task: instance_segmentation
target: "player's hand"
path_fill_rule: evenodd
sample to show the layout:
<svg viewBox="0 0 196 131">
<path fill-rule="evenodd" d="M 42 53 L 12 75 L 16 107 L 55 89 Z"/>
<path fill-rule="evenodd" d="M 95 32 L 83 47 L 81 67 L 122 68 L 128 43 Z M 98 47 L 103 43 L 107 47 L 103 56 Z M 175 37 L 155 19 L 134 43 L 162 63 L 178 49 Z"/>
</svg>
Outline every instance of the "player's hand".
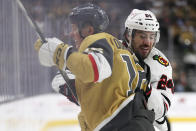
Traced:
<svg viewBox="0 0 196 131">
<path fill-rule="evenodd" d="M 55 65 L 61 70 L 65 68 L 66 66 L 65 62 L 67 54 L 65 54 L 63 53 L 67 52 L 65 53 L 69 52 L 67 51 L 72 47 L 65 44 L 60 40 L 56 38 L 46 38 L 47 43 L 42 43 L 39 39 L 36 41 L 34 46 L 36 51 L 38 51 L 39 60 L 42 65 L 50 67 Z"/>
<path fill-rule="evenodd" d="M 147 102 L 149 97 L 150 97 L 152 89 L 152 87 L 149 83 L 144 92 L 144 95 L 146 99 Z"/>
<path fill-rule="evenodd" d="M 150 84 L 151 74 L 150 67 L 146 64 L 145 63 L 144 68 L 146 75 L 147 86 L 146 87 L 144 90 L 144 95 L 146 99 L 147 102 L 149 97 L 150 97 L 152 89 L 151 82 Z"/>
<path fill-rule="evenodd" d="M 141 87 L 140 88 L 136 88 L 135 92 L 142 91 L 146 99 L 146 101 L 148 101 L 148 97 L 149 98 L 151 94 L 152 88 L 150 81 L 150 70 L 146 68 L 149 68 L 146 66 L 145 70 L 144 74 L 145 72 L 146 80 L 145 84 Z"/>
<path fill-rule="evenodd" d="M 67 97 L 67 99 L 73 103 L 74 103 L 79 106 L 77 99 L 76 100 L 75 96 L 73 96 L 72 92 L 70 90 L 66 85 L 66 84 L 59 86 L 59 90 L 60 88 L 59 93 L 60 93 Z"/>
<path fill-rule="evenodd" d="M 155 115 L 154 111 L 148 110 L 147 105 L 146 99 L 144 94 L 142 90 L 141 90 L 137 92 L 136 92 L 134 97 L 133 104 L 133 116 L 138 117 L 143 117 L 147 119 L 147 121 L 148 119 L 150 123 L 153 123 L 155 119 Z"/>
<path fill-rule="evenodd" d="M 41 43 L 43 42 L 39 39 L 35 42 L 34 47 L 35 49 L 38 53 L 39 60 L 42 65 L 50 67 L 55 65 L 55 62 L 54 64 L 53 59 L 54 53 L 56 49 L 59 44 L 63 43 L 63 42 L 56 38 L 46 38 L 47 43 L 46 41 L 46 43 Z"/>
<path fill-rule="evenodd" d="M 60 73 L 59 73 L 53 78 L 52 82 L 52 86 L 53 90 L 54 90 L 58 93 L 60 93 L 65 96 L 66 96 L 68 100 L 69 100 L 77 105 L 79 105 L 77 101 L 77 97 L 76 99 L 75 96 L 74 97 L 71 91 L 66 85 L 66 83 L 64 79 Z M 73 88 L 75 88 L 75 76 L 72 74 L 70 73 L 72 72 L 68 72 L 67 74 L 70 79 L 70 81 L 71 85 L 69 86 L 74 86 Z"/>
</svg>

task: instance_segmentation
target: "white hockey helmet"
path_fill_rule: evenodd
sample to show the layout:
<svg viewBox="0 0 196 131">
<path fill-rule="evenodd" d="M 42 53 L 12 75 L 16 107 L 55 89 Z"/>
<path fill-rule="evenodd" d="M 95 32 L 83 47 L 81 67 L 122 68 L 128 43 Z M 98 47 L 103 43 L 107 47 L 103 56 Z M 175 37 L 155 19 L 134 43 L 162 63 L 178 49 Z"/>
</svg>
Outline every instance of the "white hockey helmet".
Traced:
<svg viewBox="0 0 196 131">
<path fill-rule="evenodd" d="M 149 10 L 145 10 L 133 9 L 129 16 L 127 18 L 125 22 L 125 28 L 127 28 L 131 34 L 129 35 L 132 35 L 132 31 L 133 29 L 138 30 L 147 31 L 156 32 L 157 34 L 155 39 L 155 43 L 154 46 L 157 42 L 158 43 L 160 36 L 159 27 L 159 23 L 156 18 L 154 14 L 150 11 Z"/>
</svg>

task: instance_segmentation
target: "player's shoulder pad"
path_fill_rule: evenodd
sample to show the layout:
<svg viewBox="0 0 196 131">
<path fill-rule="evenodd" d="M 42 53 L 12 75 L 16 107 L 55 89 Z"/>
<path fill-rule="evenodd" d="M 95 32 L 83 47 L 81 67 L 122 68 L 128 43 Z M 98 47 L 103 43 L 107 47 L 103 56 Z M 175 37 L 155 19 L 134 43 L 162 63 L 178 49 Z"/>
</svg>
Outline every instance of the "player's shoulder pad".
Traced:
<svg viewBox="0 0 196 131">
<path fill-rule="evenodd" d="M 106 33 L 102 32 L 104 33 L 99 33 L 91 35 L 85 38 L 82 42 L 79 50 L 83 52 L 85 49 L 91 47 L 91 48 L 95 47 L 93 48 L 98 48 L 108 46 L 109 46 L 113 51 L 116 45 L 117 48 L 119 44 L 120 46 L 120 41 L 113 36 L 107 33 Z"/>
<path fill-rule="evenodd" d="M 117 45 L 120 45 L 120 43 L 116 38 L 109 34 L 102 32 L 104 33 L 99 33 L 91 35 L 85 38 L 81 44 L 79 51 L 84 53 L 88 53 L 87 54 L 94 52 L 92 53 L 98 53 L 103 55 L 101 56 L 104 56 L 112 68 L 113 66 L 113 56 L 115 51 L 115 47 L 116 49 Z M 119 42 L 119 44 L 115 44 L 118 42 Z"/>
</svg>

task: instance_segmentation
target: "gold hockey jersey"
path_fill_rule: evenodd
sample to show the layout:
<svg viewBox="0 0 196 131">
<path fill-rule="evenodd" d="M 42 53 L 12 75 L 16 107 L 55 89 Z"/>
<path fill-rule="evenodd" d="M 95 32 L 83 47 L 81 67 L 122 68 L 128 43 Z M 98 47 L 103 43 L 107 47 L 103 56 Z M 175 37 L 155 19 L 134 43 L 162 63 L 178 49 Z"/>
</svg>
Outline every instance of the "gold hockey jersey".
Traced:
<svg viewBox="0 0 196 131">
<path fill-rule="evenodd" d="M 134 90 L 137 88 L 146 89 L 146 82 L 145 77 L 141 77 L 144 72 L 143 68 L 134 60 L 134 58 L 130 52 L 121 48 L 121 44 L 116 38 L 109 34 L 105 33 L 99 33 L 86 37 L 82 42 L 78 52 L 73 53 L 68 57 L 66 62 L 67 66 L 72 73 L 76 76 L 76 90 L 82 113 L 86 123 L 90 130 L 99 130 L 111 120 L 133 99 L 134 95 Z"/>
</svg>

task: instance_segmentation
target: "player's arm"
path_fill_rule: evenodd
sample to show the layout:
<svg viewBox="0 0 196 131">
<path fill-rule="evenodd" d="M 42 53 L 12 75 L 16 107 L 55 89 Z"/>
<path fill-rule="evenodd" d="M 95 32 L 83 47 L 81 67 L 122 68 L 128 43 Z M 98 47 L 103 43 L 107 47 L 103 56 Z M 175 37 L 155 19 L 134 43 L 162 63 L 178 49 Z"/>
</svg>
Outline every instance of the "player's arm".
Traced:
<svg viewBox="0 0 196 131">
<path fill-rule="evenodd" d="M 174 86 L 173 82 L 172 77 L 170 74 L 164 75 L 166 74 L 163 74 L 158 82 L 157 87 L 158 88 L 156 88 L 158 92 L 159 92 L 161 97 L 159 98 L 162 98 L 162 109 L 161 114 L 162 112 L 162 117 L 158 119 L 156 119 L 154 125 L 160 129 L 162 131 L 168 131 L 169 127 L 168 126 L 169 124 L 166 117 L 167 113 L 169 110 L 172 104 L 172 100 L 174 92 Z M 172 74 L 172 71 L 168 72 Z"/>
<path fill-rule="evenodd" d="M 34 46 L 39 48 L 36 49 L 38 50 L 39 58 L 41 64 L 47 66 L 52 66 L 56 65 L 61 70 L 68 66 L 69 69 L 76 77 L 84 82 L 100 82 L 111 75 L 112 71 L 113 55 L 113 50 L 109 44 L 106 39 L 104 39 L 98 40 L 94 42 L 85 49 L 84 52 L 77 52 L 73 50 L 73 47 L 69 46 L 66 44 L 62 44 L 62 42 L 55 38 L 51 38 L 53 39 L 47 39 L 48 42 L 44 44 L 40 44 L 41 41 L 37 41 Z"/>
<path fill-rule="evenodd" d="M 158 50 L 155 48 L 153 48 L 150 55 L 146 60 L 145 58 L 145 63 L 146 63 L 150 66 L 151 70 L 151 84 L 152 88 L 151 95 L 147 104 L 149 109 L 153 109 L 155 112 L 155 120 L 157 120 L 161 121 L 163 118 L 167 113 L 172 104 L 172 100 L 174 92 L 174 86 L 172 76 L 172 69 L 171 65 L 168 60 L 163 53 Z"/>
<path fill-rule="evenodd" d="M 172 70 L 171 66 L 168 66 L 165 72 L 161 74 L 161 72 L 158 78 L 155 79 L 157 80 L 151 83 L 152 87 L 152 90 L 150 98 L 149 97 L 148 107 L 154 109 L 156 116 L 156 120 L 157 120 L 165 116 L 167 113 L 170 107 L 171 107 L 173 95 L 174 93 L 174 86 L 172 78 Z"/>
<path fill-rule="evenodd" d="M 77 77 L 78 78 L 85 82 L 100 82 L 106 78 L 107 78 L 112 75 L 113 56 L 113 50 L 106 39 L 100 39 L 94 42 L 90 45 L 85 48 L 82 53 L 80 52 L 76 52 L 70 55 L 68 59 L 67 60 L 67 66 Z"/>
<path fill-rule="evenodd" d="M 151 96 L 149 97 L 147 105 L 148 105 L 148 108 L 154 110 L 155 114 L 155 120 L 154 125 L 161 131 L 168 131 L 169 128 L 168 125 L 166 117 L 166 115 L 170 107 L 171 107 L 173 94 L 174 92 L 174 87 L 172 77 L 172 70 L 171 67 L 168 71 L 167 75 L 163 74 L 160 76 L 159 80 L 153 83 L 152 84 L 152 89 Z"/>
<path fill-rule="evenodd" d="M 154 110 L 155 114 L 156 121 L 157 120 L 158 120 L 166 115 L 171 105 L 172 97 L 173 95 L 171 90 L 167 90 L 167 89 L 163 91 L 163 90 L 155 88 L 154 87 L 152 84 L 152 89 L 151 94 L 148 100 L 148 108 Z"/>
</svg>

